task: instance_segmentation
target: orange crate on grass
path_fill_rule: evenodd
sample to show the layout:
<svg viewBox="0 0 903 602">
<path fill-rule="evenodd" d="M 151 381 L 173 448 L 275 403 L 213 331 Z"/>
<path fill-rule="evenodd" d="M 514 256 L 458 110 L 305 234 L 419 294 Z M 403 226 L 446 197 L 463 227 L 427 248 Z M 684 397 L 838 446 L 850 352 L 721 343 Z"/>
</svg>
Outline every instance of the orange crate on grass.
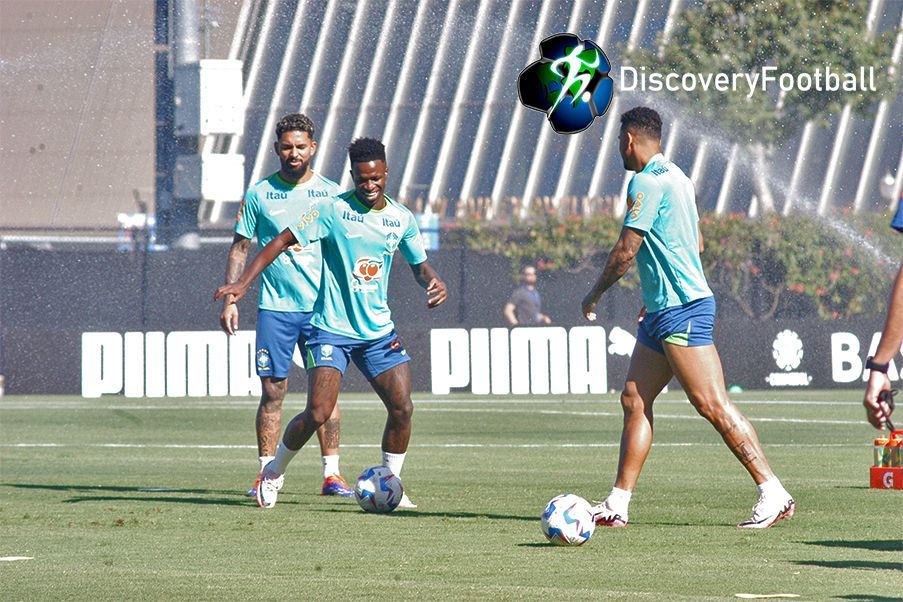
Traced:
<svg viewBox="0 0 903 602">
<path fill-rule="evenodd" d="M 883 489 L 890 489 L 903 490 L 903 467 L 870 467 L 870 488 Z"/>
</svg>

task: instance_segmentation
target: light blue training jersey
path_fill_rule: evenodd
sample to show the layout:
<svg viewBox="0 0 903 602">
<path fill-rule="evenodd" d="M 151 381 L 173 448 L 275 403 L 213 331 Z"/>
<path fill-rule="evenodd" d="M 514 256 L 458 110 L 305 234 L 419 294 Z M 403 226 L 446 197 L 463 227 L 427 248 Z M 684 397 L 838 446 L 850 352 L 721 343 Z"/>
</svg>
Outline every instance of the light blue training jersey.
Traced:
<svg viewBox="0 0 903 602">
<path fill-rule="evenodd" d="M 305 245 L 320 240 L 323 256 L 323 269 L 320 294 L 315 305 L 311 323 L 316 327 L 331 333 L 362 340 L 374 340 L 389 334 L 394 327 L 387 301 L 389 276 L 394 252 L 399 249 L 408 264 L 417 265 L 427 260 L 420 232 L 413 215 L 407 208 L 386 197 L 387 205 L 378 211 L 361 204 L 353 190 L 337 195 L 334 201 L 309 210 L 288 227 L 300 244 Z"/>
<path fill-rule="evenodd" d="M 695 202 L 695 190 L 692 182 L 679 167 L 659 153 L 652 157 L 643 170 L 634 175 L 628 186 L 627 209 L 623 225 L 646 233 L 636 258 L 643 292 L 643 301 L 649 312 L 686 304 L 692 301 L 713 295 L 704 275 L 699 255 L 698 214 Z"/>
<path fill-rule="evenodd" d="M 235 233 L 249 239 L 257 237 L 259 247 L 263 247 L 287 227 L 298 220 L 298 216 L 324 204 L 329 204 L 340 190 L 336 183 L 316 173 L 304 183 L 294 184 L 287 182 L 277 172 L 249 187 L 237 215 Z M 280 254 L 262 273 L 258 307 L 267 310 L 290 312 L 312 312 L 318 293 L 321 276 L 322 257 L 319 242 L 306 245 L 296 245 Z"/>
</svg>

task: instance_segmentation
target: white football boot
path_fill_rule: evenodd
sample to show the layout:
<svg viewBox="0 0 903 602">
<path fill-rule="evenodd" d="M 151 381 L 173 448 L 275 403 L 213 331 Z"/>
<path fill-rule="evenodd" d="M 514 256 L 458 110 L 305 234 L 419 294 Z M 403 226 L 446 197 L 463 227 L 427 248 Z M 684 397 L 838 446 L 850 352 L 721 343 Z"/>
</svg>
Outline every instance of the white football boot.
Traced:
<svg viewBox="0 0 903 602">
<path fill-rule="evenodd" d="M 269 472 L 269 464 L 260 473 L 260 481 L 257 488 L 257 493 L 256 497 L 259 507 L 264 508 L 271 508 L 275 506 L 278 494 L 284 483 L 284 475 L 279 475 Z"/>
<path fill-rule="evenodd" d="M 594 501 L 595 505 L 591 508 L 594 521 L 597 526 L 616 527 L 626 527 L 628 523 L 628 515 L 626 509 L 621 513 L 612 508 L 607 500 L 600 503 Z"/>
<path fill-rule="evenodd" d="M 413 503 L 408 497 L 407 493 L 403 493 L 402 497 L 397 507 L 399 509 L 417 509 L 417 504 Z"/>
<path fill-rule="evenodd" d="M 760 496 L 756 504 L 754 505 L 751 518 L 737 525 L 740 528 L 762 529 L 769 528 L 781 519 L 789 519 L 794 515 L 795 509 L 795 502 L 785 491 L 783 495 Z"/>
</svg>

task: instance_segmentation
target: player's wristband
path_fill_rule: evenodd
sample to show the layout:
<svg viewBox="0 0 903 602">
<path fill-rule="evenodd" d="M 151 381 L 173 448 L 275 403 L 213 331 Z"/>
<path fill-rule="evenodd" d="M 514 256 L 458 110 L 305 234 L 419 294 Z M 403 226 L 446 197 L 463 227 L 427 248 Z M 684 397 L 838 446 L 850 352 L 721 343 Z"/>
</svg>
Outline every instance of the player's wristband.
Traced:
<svg viewBox="0 0 903 602">
<path fill-rule="evenodd" d="M 872 371 L 877 371 L 882 373 L 887 374 L 889 367 L 889 362 L 885 363 L 879 363 L 875 362 L 872 356 L 869 356 L 866 361 L 865 368 Z"/>
</svg>

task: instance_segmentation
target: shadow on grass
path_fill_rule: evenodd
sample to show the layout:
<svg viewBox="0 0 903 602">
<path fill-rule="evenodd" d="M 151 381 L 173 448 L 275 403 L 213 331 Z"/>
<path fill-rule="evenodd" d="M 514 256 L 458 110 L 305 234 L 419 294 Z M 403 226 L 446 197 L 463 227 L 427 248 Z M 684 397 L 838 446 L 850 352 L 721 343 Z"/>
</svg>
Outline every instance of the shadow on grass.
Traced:
<svg viewBox="0 0 903 602">
<path fill-rule="evenodd" d="M 123 419 L 135 425 L 142 425 L 142 419 L 133 413 L 125 410 L 119 409 L 115 409 L 111 411 L 113 415 Z"/>
<path fill-rule="evenodd" d="M 895 596 L 889 597 L 870 594 L 848 594 L 845 596 L 834 596 L 834 600 L 853 600 L 853 602 L 900 602 L 900 596 Z"/>
<path fill-rule="evenodd" d="M 86 496 L 82 497 L 73 497 L 66 500 L 62 503 L 72 504 L 84 502 L 110 502 L 127 501 L 202 505 L 231 506 L 257 506 L 256 502 L 252 502 L 252 500 L 217 498 L 191 497 L 155 497 L 133 496 Z"/>
<path fill-rule="evenodd" d="M 862 561 L 855 560 L 825 561 L 813 560 L 807 561 L 794 561 L 794 564 L 806 566 L 814 566 L 826 568 L 831 568 L 869 570 L 886 570 L 903 571 L 903 562 Z"/>
<path fill-rule="evenodd" d="M 143 492 L 160 493 L 164 492 L 204 494 L 219 494 L 223 495 L 232 494 L 242 495 L 232 490 L 194 489 L 151 486 L 143 486 L 139 487 L 131 486 L 61 485 L 56 485 L 33 483 L 0 483 L 1 486 L 25 489 L 35 489 L 68 492 L 79 492 L 83 493 L 94 492 L 134 492 L 139 493 Z"/>
<path fill-rule="evenodd" d="M 462 512 L 427 512 L 414 509 L 396 510 L 384 516 L 399 517 L 414 516 L 439 518 L 462 519 L 483 518 L 495 520 L 539 521 L 537 516 L 530 516 L 503 514 Z M 356 512 L 361 512 L 360 507 L 356 505 L 349 505 L 341 507 L 319 508 L 312 508 L 308 511 L 317 512 L 339 513 Z"/>
<path fill-rule="evenodd" d="M 827 547 L 853 548 L 880 551 L 903 552 L 903 540 L 853 540 L 849 541 L 841 540 L 825 540 L 823 541 L 806 541 L 798 542 L 808 545 L 815 545 Z"/>
<path fill-rule="evenodd" d="M 722 524 L 706 522 L 678 522 L 656 521 L 635 521 L 631 520 L 628 524 L 633 525 L 659 526 L 672 527 L 705 527 L 709 528 L 714 527 L 728 527 L 735 528 L 735 525 Z"/>
<path fill-rule="evenodd" d="M 569 548 L 567 547 L 575 548 L 582 547 L 580 546 L 563 546 L 554 544 L 549 541 L 544 542 L 538 542 L 522 543 L 516 544 L 517 547 L 526 548 Z"/>
<path fill-rule="evenodd" d="M 256 505 L 254 501 L 237 492 L 222 490 L 157 487 L 96 486 L 90 485 L 57 485 L 26 483 L 2 483 L 0 486 L 6 486 L 21 489 L 29 489 L 46 490 L 82 494 L 66 499 L 62 503 L 72 503 L 106 501 L 129 501 L 218 505 Z M 199 496 L 220 495 L 230 495 L 230 497 L 219 497 L 215 498 L 207 497 L 161 496 L 160 493 L 173 494 L 194 494 Z M 111 493 L 131 493 L 136 495 L 108 495 Z M 109 494 L 107 495 L 88 495 L 93 493 Z"/>
</svg>

